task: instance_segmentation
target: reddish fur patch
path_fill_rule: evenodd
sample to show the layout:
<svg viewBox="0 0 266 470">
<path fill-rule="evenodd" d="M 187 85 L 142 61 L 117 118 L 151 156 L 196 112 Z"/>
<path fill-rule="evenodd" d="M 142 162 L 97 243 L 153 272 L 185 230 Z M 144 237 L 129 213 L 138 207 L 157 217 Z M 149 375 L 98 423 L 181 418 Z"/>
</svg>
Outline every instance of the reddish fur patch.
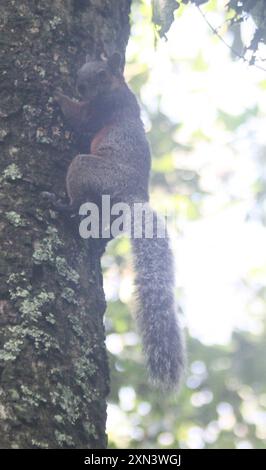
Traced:
<svg viewBox="0 0 266 470">
<path fill-rule="evenodd" d="M 107 134 L 111 126 L 109 125 L 108 125 L 104 127 L 96 134 L 91 143 L 90 150 L 91 154 L 97 154 L 97 150 L 103 139 Z"/>
</svg>

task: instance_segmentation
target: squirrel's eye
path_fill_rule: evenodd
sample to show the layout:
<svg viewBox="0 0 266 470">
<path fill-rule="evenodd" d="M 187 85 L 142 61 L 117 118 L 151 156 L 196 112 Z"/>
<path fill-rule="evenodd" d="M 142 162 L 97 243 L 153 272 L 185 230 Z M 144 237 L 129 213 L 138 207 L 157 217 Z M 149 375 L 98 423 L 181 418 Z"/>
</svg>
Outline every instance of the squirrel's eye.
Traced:
<svg viewBox="0 0 266 470">
<path fill-rule="evenodd" d="M 104 70 L 100 70 L 102 71 L 98 72 L 97 77 L 98 80 L 103 81 L 101 82 L 107 81 L 107 72 Z"/>
</svg>

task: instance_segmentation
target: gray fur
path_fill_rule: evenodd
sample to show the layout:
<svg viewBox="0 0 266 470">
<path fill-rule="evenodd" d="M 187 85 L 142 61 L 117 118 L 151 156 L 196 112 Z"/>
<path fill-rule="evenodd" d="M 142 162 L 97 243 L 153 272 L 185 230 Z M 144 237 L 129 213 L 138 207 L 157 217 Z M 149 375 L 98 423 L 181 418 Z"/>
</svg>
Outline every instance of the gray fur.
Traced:
<svg viewBox="0 0 266 470">
<path fill-rule="evenodd" d="M 144 203 L 148 201 L 148 187 L 150 167 L 150 152 L 141 120 L 139 106 L 135 97 L 125 83 L 122 73 L 119 69 L 119 59 L 116 55 L 105 61 L 87 63 L 78 71 L 78 87 L 85 100 L 79 103 L 58 92 L 55 97 L 68 121 L 77 132 L 93 135 L 90 154 L 76 156 L 70 165 L 67 174 L 67 190 L 70 201 L 70 209 L 77 210 L 80 204 L 89 200 L 99 201 L 103 194 L 110 194 L 112 203 L 119 202 L 129 203 L 132 207 L 135 201 Z M 184 349 L 182 336 L 178 322 L 174 294 L 174 275 L 173 258 L 168 238 L 157 238 L 155 227 L 152 238 L 132 238 L 132 242 L 136 275 L 136 286 L 138 302 L 137 320 L 145 354 L 152 381 L 164 388 L 176 388 L 180 381 L 184 364 Z M 156 224 L 162 224 L 162 220 L 150 209 Z"/>
<path fill-rule="evenodd" d="M 175 300 L 174 289 L 175 281 L 173 255 L 169 243 L 168 235 L 164 238 L 157 238 L 156 225 L 164 223 L 155 212 L 150 208 L 154 220 L 152 238 L 132 238 L 135 272 L 135 281 L 137 301 L 137 319 L 139 332 L 142 338 L 143 348 L 152 382 L 164 389 L 176 388 L 180 381 L 185 363 L 184 350 L 184 343 L 176 314 L 177 310 Z"/>
</svg>

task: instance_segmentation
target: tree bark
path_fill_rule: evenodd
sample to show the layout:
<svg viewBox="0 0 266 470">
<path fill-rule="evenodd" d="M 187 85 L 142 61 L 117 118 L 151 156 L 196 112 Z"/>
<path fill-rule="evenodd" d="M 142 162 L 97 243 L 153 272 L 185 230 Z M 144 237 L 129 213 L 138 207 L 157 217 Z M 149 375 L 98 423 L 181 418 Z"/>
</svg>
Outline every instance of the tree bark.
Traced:
<svg viewBox="0 0 266 470">
<path fill-rule="evenodd" d="M 100 264 L 101 247 L 96 243 L 82 240 L 78 233 L 78 219 L 63 217 L 50 209 L 41 196 L 41 191 L 51 191 L 62 197 L 65 192 L 65 176 L 68 164 L 74 156 L 82 150 L 89 151 L 89 137 L 82 143 L 68 131 L 52 96 L 58 86 L 67 94 L 74 96 L 76 70 L 84 63 L 86 53 L 92 58 L 118 50 L 124 56 L 129 33 L 129 0 L 0 0 L 0 70 L 1 74 L 0 93 L 0 208 L 0 237 L 1 249 L 0 274 L 0 448 L 101 448 L 106 446 L 105 424 L 106 416 L 106 398 L 108 391 L 108 369 L 103 321 L 105 305 Z"/>
</svg>

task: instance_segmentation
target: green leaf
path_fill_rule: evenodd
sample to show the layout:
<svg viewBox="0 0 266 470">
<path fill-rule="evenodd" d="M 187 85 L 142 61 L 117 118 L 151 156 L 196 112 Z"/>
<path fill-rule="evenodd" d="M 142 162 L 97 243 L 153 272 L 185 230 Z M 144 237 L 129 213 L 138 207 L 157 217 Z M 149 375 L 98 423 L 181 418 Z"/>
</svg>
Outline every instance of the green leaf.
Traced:
<svg viewBox="0 0 266 470">
<path fill-rule="evenodd" d="M 174 20 L 174 11 L 178 9 L 180 5 L 176 0 L 152 0 L 152 8 L 153 14 L 152 19 L 153 23 L 157 26 L 160 37 L 164 37 L 172 24 Z"/>
</svg>

